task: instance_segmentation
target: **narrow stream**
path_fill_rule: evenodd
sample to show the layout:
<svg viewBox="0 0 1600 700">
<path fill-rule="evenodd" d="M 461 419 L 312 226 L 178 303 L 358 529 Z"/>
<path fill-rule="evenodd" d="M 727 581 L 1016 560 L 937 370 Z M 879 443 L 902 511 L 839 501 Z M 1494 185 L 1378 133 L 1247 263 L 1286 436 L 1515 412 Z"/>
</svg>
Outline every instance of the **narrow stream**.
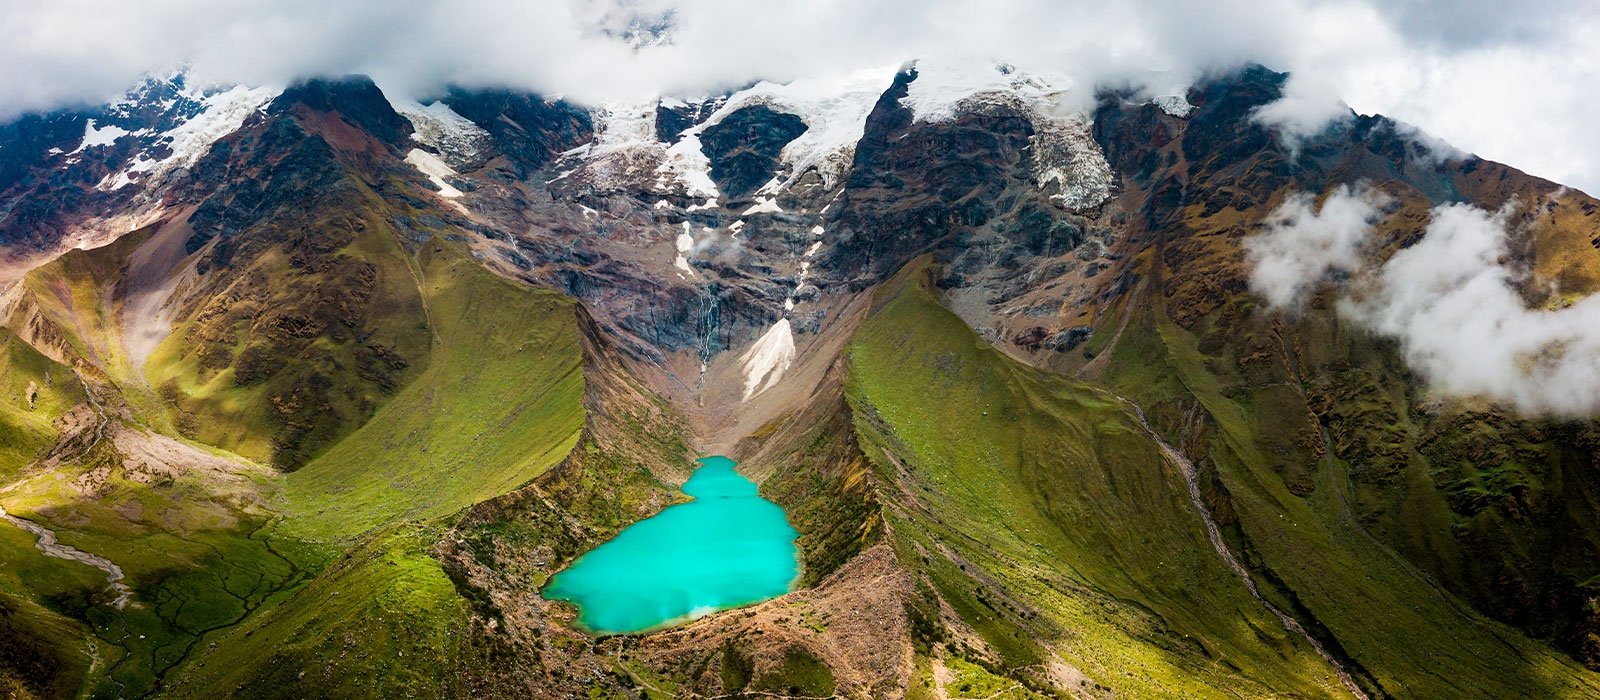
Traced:
<svg viewBox="0 0 1600 700">
<path fill-rule="evenodd" d="M 36 546 L 41 552 L 50 557 L 82 563 L 106 572 L 109 586 L 117 595 L 112 605 L 120 611 L 131 599 L 132 589 L 123 582 L 124 575 L 120 567 L 107 559 L 60 543 L 54 531 L 37 523 L 8 514 L 3 507 L 0 507 L 0 519 L 35 535 L 38 539 Z"/>
<path fill-rule="evenodd" d="M 1339 661 L 1293 617 L 1269 601 L 1262 595 L 1250 574 L 1227 545 L 1218 526 L 1204 503 L 1197 481 L 1197 471 L 1192 462 L 1161 438 L 1147 423 L 1141 409 L 1124 398 L 1124 403 L 1131 408 L 1140 425 L 1156 442 L 1167 459 L 1178 467 L 1184 478 L 1192 506 L 1200 516 L 1211 544 L 1222 559 L 1235 573 L 1252 596 L 1278 618 L 1285 629 L 1301 636 L 1330 666 L 1341 682 L 1353 696 L 1362 700 L 1370 700 L 1369 696 L 1361 689 Z"/>
</svg>

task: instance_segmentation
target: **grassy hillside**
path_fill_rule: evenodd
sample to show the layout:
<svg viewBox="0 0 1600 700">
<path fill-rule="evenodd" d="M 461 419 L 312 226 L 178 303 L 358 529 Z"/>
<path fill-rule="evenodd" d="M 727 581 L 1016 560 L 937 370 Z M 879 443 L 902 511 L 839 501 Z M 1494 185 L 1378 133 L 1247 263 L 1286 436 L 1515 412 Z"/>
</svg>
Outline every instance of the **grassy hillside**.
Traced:
<svg viewBox="0 0 1600 700">
<path fill-rule="evenodd" d="M 1337 641 L 1375 694 L 1429 698 L 1584 697 L 1600 693 L 1600 678 L 1564 655 L 1510 627 L 1490 621 L 1374 537 L 1355 516 L 1350 463 L 1326 457 L 1317 424 L 1293 382 L 1241 381 L 1223 368 L 1254 367 L 1253 371 L 1272 372 L 1268 362 L 1211 356 L 1201 348 L 1269 347 L 1269 332 L 1230 331 L 1228 345 L 1198 339 L 1155 308 L 1133 322 L 1115 347 L 1107 378 L 1151 408 L 1152 419 L 1208 469 L 1214 509 L 1228 515 L 1230 541 L 1249 554 L 1259 584 L 1284 606 Z M 1377 452 L 1398 427 L 1398 419 L 1362 441 Z M 1375 389 L 1359 395 L 1379 411 L 1386 393 Z M 1412 537 L 1428 537 L 1429 525 L 1419 522 Z"/>
<path fill-rule="evenodd" d="M 130 374 L 116 318 L 119 305 L 114 288 L 129 254 L 149 239 L 152 231 L 148 228 L 121 236 L 110 244 L 99 248 L 70 250 L 49 263 L 30 271 L 22 283 L 28 295 L 26 301 L 34 305 L 61 336 L 51 338 L 76 362 L 97 367 L 110 377 L 125 377 Z"/>
<path fill-rule="evenodd" d="M 556 464 L 574 448 L 583 424 L 581 354 L 574 304 L 556 293 L 520 286 L 492 275 L 452 244 L 438 242 L 421 246 L 415 269 L 434 342 L 423 369 L 363 426 L 286 479 L 284 494 L 285 531 L 295 536 L 324 541 L 352 536 L 390 521 L 439 517 L 519 487 Z"/>
<path fill-rule="evenodd" d="M 1211 548 L 1179 475 L 1115 398 L 1096 389 L 1016 363 L 986 344 L 935 298 L 925 267 L 915 267 L 890 284 L 849 348 L 850 398 L 860 439 L 883 481 L 893 485 L 885 512 L 899 553 L 976 633 L 976 639 L 934 639 L 995 670 L 1037 681 L 1064 667 L 1120 695 L 1135 697 L 1340 696 L 1343 692 L 1329 667 L 1250 595 Z"/>
<path fill-rule="evenodd" d="M 99 571 L 80 564 L 48 558 L 34 548 L 34 537 L 19 529 L 0 524 L 0 582 L 0 641 L 0 697 L 20 699 L 72 697 L 96 665 L 97 641 L 80 625 L 86 609 L 105 581 Z"/>
<path fill-rule="evenodd" d="M 429 352 L 429 326 L 406 246 L 386 221 L 384 210 L 369 193 L 351 193 L 281 224 L 294 230 L 287 234 L 270 225 L 239 242 L 219 243 L 201 254 L 201 262 L 222 258 L 182 305 L 177 324 L 147 360 L 143 378 L 159 393 L 183 435 L 285 469 L 299 468 L 361 425 L 401 387 L 410 381 Z"/>
<path fill-rule="evenodd" d="M 75 374 L 68 368 L 47 358 L 8 329 L 0 327 L 0 483 L 8 483 L 43 450 L 52 444 L 58 431 L 53 424 L 56 418 L 81 401 L 83 393 Z"/>
<path fill-rule="evenodd" d="M 302 569 L 259 535 L 270 516 L 259 504 L 262 493 L 272 488 L 267 474 L 242 465 L 234 472 L 216 470 L 212 463 L 173 473 L 154 470 L 115 451 L 109 439 L 68 463 L 16 483 L 0 498 L 8 511 L 53 529 L 62 543 L 105 557 L 121 567 L 135 595 L 122 611 L 109 607 L 104 576 L 86 566 L 71 564 L 96 575 L 97 582 L 77 616 L 99 639 L 103 665 L 99 688 L 120 687 L 131 693 L 145 693 L 192 650 L 208 632 L 237 623 L 275 593 L 300 579 Z M 19 574 L 35 590 L 47 582 L 27 571 Z"/>
<path fill-rule="evenodd" d="M 513 284 L 487 273 L 457 243 L 402 244 L 389 228 L 326 221 L 360 232 L 330 267 L 304 260 L 297 270 L 282 269 L 284 302 L 247 298 L 275 278 L 263 271 L 305 252 L 291 245 L 259 252 L 250 269 L 220 289 L 202 287 L 189 316 L 154 353 L 145 369 L 167 389 L 160 401 L 131 367 L 120 341 L 117 296 L 129 255 L 146 236 L 135 233 L 106 249 L 76 252 L 29 275 L 30 317 L 45 320 L 54 343 L 78 368 L 57 364 L 7 330 L 0 330 L 0 428 L 9 438 L 0 449 L 0 470 L 8 486 L 0 500 L 12 512 L 54 529 L 63 542 L 120 564 L 136 594 L 120 612 L 103 604 L 104 580 L 88 588 L 74 617 L 51 617 L 32 599 L 7 600 L 15 624 L 40 628 L 41 644 L 72 631 L 97 641 L 101 662 L 88 679 L 91 688 L 139 695 L 174 679 L 173 670 L 208 640 L 292 596 L 300 583 L 367 531 L 410 519 L 431 520 L 515 489 L 561 461 L 576 443 L 583 424 L 581 354 L 576 307 L 558 295 Z M 274 312 L 341 307 L 317 281 L 336 278 L 370 260 L 390 305 L 365 304 L 350 325 L 326 324 L 327 334 L 300 345 L 273 345 L 284 365 L 254 384 L 236 381 L 253 344 L 279 342 Z M 290 475 L 239 459 L 225 448 L 241 449 L 274 461 L 284 454 L 283 431 L 320 408 L 337 415 L 291 449 L 323 449 L 320 457 Z M 76 404 L 85 424 L 63 462 L 20 474 L 57 436 L 53 420 Z M 79 371 L 98 385 L 109 421 L 102 426 L 84 397 Z M 40 567 L 22 568 L 15 591 L 54 590 Z M 240 313 L 224 343 L 205 334 L 218 327 L 209 307 Z M 225 345 L 225 367 L 205 366 L 207 354 Z M 352 427 L 374 409 L 380 419 Z"/>
<path fill-rule="evenodd" d="M 439 535 L 438 528 L 398 526 L 372 534 L 323 572 L 317 579 L 286 600 L 259 613 L 229 632 L 201 663 L 189 665 L 163 696 L 211 698 L 221 697 L 252 698 L 320 697 L 356 698 L 441 697 L 457 694 L 455 667 L 466 629 L 468 606 L 428 551 Z"/>
<path fill-rule="evenodd" d="M 315 538 L 322 552 L 355 536 L 354 545 L 291 597 L 278 599 L 191 660 L 167 694 L 176 697 L 378 697 L 521 696 L 554 693 L 548 672 L 575 668 L 587 636 L 567 628 L 546 628 L 538 588 L 553 570 L 624 526 L 665 506 L 671 497 L 659 479 L 681 479 L 691 468 L 683 422 L 607 357 L 585 354 L 597 339 L 572 303 L 554 294 L 515 286 L 489 274 L 447 244 L 423 246 L 418 272 L 439 337 L 435 353 L 413 386 L 402 391 L 367 425 L 285 480 L 286 518 L 276 531 L 281 538 Z M 560 676 L 571 686 L 586 677 L 575 672 Z"/>
</svg>

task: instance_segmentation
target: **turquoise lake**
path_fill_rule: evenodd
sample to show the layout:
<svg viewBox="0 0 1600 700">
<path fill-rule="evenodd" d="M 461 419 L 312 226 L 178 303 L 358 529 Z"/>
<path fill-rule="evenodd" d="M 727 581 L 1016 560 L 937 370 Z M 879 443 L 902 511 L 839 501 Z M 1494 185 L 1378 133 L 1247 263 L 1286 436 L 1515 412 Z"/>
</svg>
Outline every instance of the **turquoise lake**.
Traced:
<svg viewBox="0 0 1600 700">
<path fill-rule="evenodd" d="M 580 557 L 568 568 L 552 577 L 542 593 L 547 599 L 571 602 L 579 608 L 579 625 L 598 633 L 633 633 L 668 626 L 714 612 L 766 600 L 787 593 L 798 576 L 797 534 L 778 505 L 759 496 L 756 485 L 735 471 L 736 462 L 720 455 L 699 459 L 701 465 L 681 489 L 695 500 L 668 508 L 621 531 L 616 537 Z"/>
</svg>

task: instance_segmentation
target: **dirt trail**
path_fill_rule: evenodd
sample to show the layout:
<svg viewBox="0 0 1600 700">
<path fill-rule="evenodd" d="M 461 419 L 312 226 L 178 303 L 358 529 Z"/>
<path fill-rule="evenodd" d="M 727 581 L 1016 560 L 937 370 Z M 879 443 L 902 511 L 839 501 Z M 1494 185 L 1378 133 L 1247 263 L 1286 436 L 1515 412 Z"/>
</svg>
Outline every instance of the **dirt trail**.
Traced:
<svg viewBox="0 0 1600 700">
<path fill-rule="evenodd" d="M 123 609 L 131 597 L 132 589 L 123 582 L 124 575 L 119 566 L 100 556 L 85 552 L 59 542 L 55 532 L 37 523 L 11 515 L 0 506 L 0 519 L 35 535 L 38 539 L 36 547 L 47 556 L 82 563 L 106 572 L 109 586 L 117 595 L 112 605 L 119 610 Z"/>
<path fill-rule="evenodd" d="M 1252 596 L 1278 618 L 1285 629 L 1302 637 L 1330 667 L 1352 696 L 1361 700 L 1371 700 L 1338 660 L 1293 617 L 1266 599 L 1261 593 L 1249 572 L 1227 545 L 1219 528 L 1205 504 L 1199 489 L 1196 469 L 1191 461 L 1166 442 L 1148 424 L 1141 409 L 1126 399 L 1121 399 L 1136 418 L 1141 427 L 1157 444 L 1165 457 L 1178 468 L 1185 481 L 1192 506 L 1200 516 L 1209 540 L 1218 554 L 1235 573 Z"/>
</svg>

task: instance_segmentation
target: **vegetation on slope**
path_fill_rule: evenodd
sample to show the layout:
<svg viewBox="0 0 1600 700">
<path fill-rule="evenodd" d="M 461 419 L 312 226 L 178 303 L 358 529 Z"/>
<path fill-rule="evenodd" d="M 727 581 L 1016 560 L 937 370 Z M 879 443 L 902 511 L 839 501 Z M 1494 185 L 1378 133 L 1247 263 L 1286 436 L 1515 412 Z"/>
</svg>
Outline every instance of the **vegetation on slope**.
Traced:
<svg viewBox="0 0 1600 700">
<path fill-rule="evenodd" d="M 217 646 L 175 678 L 165 696 L 201 698 L 230 697 L 245 698 L 330 697 L 346 698 L 445 697 L 462 695 L 453 684 L 469 608 L 428 550 L 439 535 L 439 528 L 402 525 L 378 531 L 353 548 L 292 597 L 262 611 L 230 631 Z"/>
<path fill-rule="evenodd" d="M 391 521 L 435 518 L 518 488 L 560 462 L 575 446 L 583 423 L 581 353 L 574 303 L 557 294 L 511 283 L 491 274 L 450 243 L 439 240 L 421 246 L 416 258 L 416 275 L 434 344 L 423 368 L 364 425 L 287 478 L 284 491 L 285 530 L 295 537 L 325 540 L 352 536 Z"/>
<path fill-rule="evenodd" d="M 252 343 L 272 341 L 274 327 L 234 322 L 233 364 L 209 375 L 214 394 L 194 383 L 158 402 L 129 363 L 120 338 L 118 289 L 130 254 L 149 238 L 135 233 L 110 248 L 76 252 L 29 275 L 28 317 L 77 368 L 54 363 L 8 330 L 0 336 L 6 355 L 0 369 L 0 427 L 19 436 L 0 455 L 9 486 L 1 500 L 14 513 L 56 530 L 62 542 L 119 563 L 136 595 L 123 611 L 97 601 L 56 622 L 97 638 L 103 663 L 89 680 L 100 691 L 141 695 L 177 677 L 173 671 L 207 640 L 265 608 L 293 599 L 297 585 L 365 531 L 409 519 L 431 520 L 513 490 L 561 461 L 576 443 L 583 418 L 578 324 L 574 305 L 558 295 L 506 282 L 478 266 L 458 244 L 441 239 L 422 245 L 401 244 L 390 228 L 331 221 L 366 232 L 342 256 L 379 260 L 383 287 L 411 290 L 414 305 L 365 306 L 364 343 L 346 326 L 353 365 L 321 365 L 327 337 L 297 349 L 278 346 L 285 369 L 251 388 L 236 385 L 238 360 Z M 381 420 L 354 427 L 361 410 L 337 418 L 329 435 L 349 434 L 314 462 L 286 476 L 207 445 L 150 432 L 170 429 L 239 449 L 265 445 L 264 458 L 286 454 L 272 446 L 280 427 L 321 406 L 314 400 L 281 412 L 284 394 L 271 386 L 320 389 L 383 411 Z M 236 311 L 252 306 L 233 293 L 265 280 L 251 273 L 210 298 L 149 358 L 148 375 L 173 387 L 172 377 L 197 369 L 206 345 L 194 331 L 209 303 Z M 392 336 L 403 349 L 411 336 L 421 339 L 409 363 L 383 351 L 389 375 L 365 373 L 359 357 Z M 46 467 L 19 472 L 56 439 L 55 419 L 76 403 L 71 438 Z M 328 300 L 302 289 L 270 307 L 255 307 L 258 316 L 300 308 L 298 294 Z M 88 375 L 103 407 L 86 404 L 79 373 Z M 262 251 L 257 264 L 296 254 L 292 245 Z M 65 670 L 56 680 L 68 686 L 83 678 Z M 342 267 L 310 273 L 332 279 Z M 222 409 L 212 413 L 202 405 L 213 398 Z M 319 372 L 325 383 L 296 373 Z"/>
<path fill-rule="evenodd" d="M 1598 423 L 1519 415 L 1484 401 L 1439 395 L 1408 367 L 1395 343 L 1374 336 L 1335 307 L 1338 296 L 1360 291 L 1338 278 L 1287 314 L 1262 308 L 1250 288 L 1251 263 L 1242 246 L 1284 198 L 1295 192 L 1328 193 L 1341 185 L 1378 188 L 1389 201 L 1361 251 L 1370 270 L 1425 235 L 1432 206 L 1461 201 L 1491 211 L 1509 207 L 1506 261 L 1528 308 L 1559 308 L 1598 289 L 1600 208 L 1589 196 L 1476 157 L 1436 159 L 1402 127 L 1382 117 L 1360 116 L 1318 135 L 1295 154 L 1250 115 L 1279 96 L 1286 76 L 1255 68 L 1196 88 L 1196 112 L 1181 120 L 1125 103 L 1105 103 L 1096 115 L 1096 136 L 1123 179 L 1116 264 L 1074 310 L 1092 313 L 1093 334 L 1080 363 L 1074 354 L 1042 359 L 1059 370 L 1081 370 L 1138 397 L 1162 431 L 1211 474 L 1207 488 L 1219 517 L 1233 517 L 1227 491 L 1243 483 L 1278 509 L 1247 514 L 1253 537 L 1311 525 L 1293 514 L 1315 515 L 1352 560 L 1385 560 L 1452 608 L 1465 601 L 1480 613 L 1552 643 L 1592 670 L 1600 670 L 1600 618 L 1594 605 L 1600 568 L 1600 498 L 1593 457 L 1600 438 Z M 1541 653 L 1504 658 L 1483 693 L 1542 691 L 1546 686 L 1521 676 L 1550 678 L 1558 688 L 1570 671 L 1545 669 Z M 1432 679 L 1403 663 L 1388 673 L 1414 692 L 1453 695 L 1473 682 L 1471 674 Z M 1423 645 L 1392 638 L 1390 664 L 1411 655 L 1424 665 Z M 1405 632 L 1437 646 L 1449 644 L 1450 634 L 1431 635 L 1420 618 Z M 1300 567 L 1317 554 L 1303 551 L 1270 567 Z M 1369 608 L 1342 605 L 1333 613 L 1361 617 Z M 1490 640 L 1508 632 L 1489 626 L 1476 637 Z"/>
<path fill-rule="evenodd" d="M 53 529 L 62 543 L 106 558 L 119 565 L 136 595 L 123 610 L 114 609 L 103 593 L 76 610 L 73 616 L 100 640 L 104 665 L 99 687 L 137 695 L 149 691 L 211 631 L 227 627 L 244 618 L 275 593 L 299 580 L 303 570 L 259 534 L 270 516 L 259 504 L 260 493 L 270 487 L 265 471 L 222 471 L 218 465 L 237 465 L 226 460 L 188 462 L 189 455 L 173 454 L 171 463 L 155 465 L 128 457 L 115 449 L 113 439 L 105 439 L 68 462 L 13 484 L 1 500 L 9 512 Z M 102 575 L 93 591 L 104 592 L 106 583 Z"/>
<path fill-rule="evenodd" d="M 0 326 L 0 483 L 8 483 L 19 475 L 19 471 L 55 441 L 58 431 L 54 425 L 55 420 L 82 400 L 82 388 L 71 370 L 43 355 L 8 329 Z"/>
<path fill-rule="evenodd" d="M 69 697 L 77 694 L 88 674 L 96 670 L 97 643 L 78 623 L 105 581 L 97 570 L 75 563 L 48 558 L 34 548 L 34 537 L 19 529 L 0 525 L 0 576 L 0 640 L 0 697 L 21 699 Z"/>
<path fill-rule="evenodd" d="M 244 242 L 212 243 L 211 257 L 228 254 L 227 266 L 208 276 L 184 303 L 178 324 L 150 356 L 144 375 L 173 413 L 173 421 L 185 436 L 288 470 L 301 467 L 362 424 L 402 386 L 406 385 L 429 350 L 429 327 L 407 250 L 369 193 L 345 193 L 332 202 L 244 235 Z"/>
<path fill-rule="evenodd" d="M 1338 696 L 1344 692 L 1326 664 L 1250 595 L 1210 547 L 1178 473 L 1119 401 L 1105 392 L 1016 363 L 985 343 L 935 298 L 926 266 L 914 266 L 883 290 L 878 307 L 860 328 L 849 350 L 850 398 L 863 446 L 892 492 L 886 514 L 901 559 L 913 566 L 971 630 L 939 631 L 937 603 L 923 611 L 925 643 L 942 642 L 956 653 L 1037 685 L 1059 684 L 1064 676 L 1129 696 Z"/>
<path fill-rule="evenodd" d="M 1554 697 L 1600 693 L 1600 678 L 1518 631 L 1486 619 L 1378 539 L 1356 515 L 1351 463 L 1327 454 L 1316 416 L 1307 409 L 1294 380 L 1263 380 L 1281 367 L 1260 354 L 1250 358 L 1219 356 L 1229 348 L 1269 348 L 1276 343 L 1269 329 L 1236 327 L 1225 332 L 1227 344 L 1198 339 L 1156 308 L 1135 319 L 1115 349 L 1106 377 L 1121 390 L 1147 404 L 1153 422 L 1207 471 L 1208 497 L 1236 547 L 1247 552 L 1259 585 L 1345 654 L 1368 693 L 1374 696 L 1459 698 Z M 1379 424 L 1360 443 L 1381 452 L 1403 418 Z M 1372 411 L 1383 411 L 1385 391 L 1359 392 Z M 1410 537 L 1429 538 L 1434 525 L 1416 521 Z M 1409 475 L 1395 477 L 1416 482 L 1418 465 L 1401 465 Z M 1253 378 L 1243 382 L 1227 368 L 1244 368 Z"/>
<path fill-rule="evenodd" d="M 883 539 L 883 523 L 870 465 L 856 443 L 849 407 L 843 396 L 842 362 L 804 406 L 761 430 L 746 442 L 761 444 L 749 461 L 771 474 L 761 485 L 762 495 L 784 507 L 786 515 L 801 533 L 797 541 L 802 561 L 801 586 L 814 586 L 869 546 Z M 754 445 L 741 446 L 754 452 Z"/>
</svg>

